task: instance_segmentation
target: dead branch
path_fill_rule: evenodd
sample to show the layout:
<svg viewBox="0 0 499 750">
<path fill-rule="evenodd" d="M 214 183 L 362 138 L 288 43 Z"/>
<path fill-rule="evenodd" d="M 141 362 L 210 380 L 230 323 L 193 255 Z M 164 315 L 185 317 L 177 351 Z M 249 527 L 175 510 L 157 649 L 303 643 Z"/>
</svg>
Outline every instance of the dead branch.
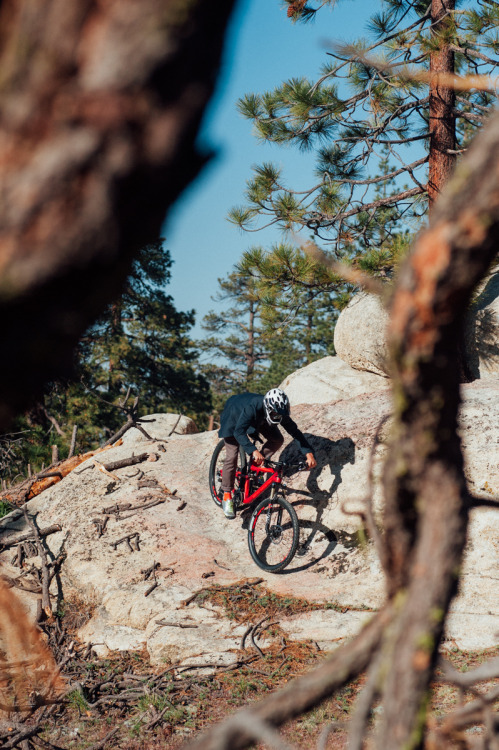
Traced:
<svg viewBox="0 0 499 750">
<path fill-rule="evenodd" d="M 93 519 L 92 522 L 95 525 L 98 537 L 99 539 L 103 535 L 106 529 L 109 519 L 110 515 L 105 515 L 104 519 Z"/>
<path fill-rule="evenodd" d="M 49 569 L 49 563 L 46 551 L 39 531 L 35 523 L 28 513 L 26 504 L 23 508 L 26 524 L 29 525 L 32 531 L 40 558 L 42 570 L 41 573 L 42 599 L 42 610 L 46 618 L 50 620 L 53 615 L 51 604 L 50 593 L 49 589 L 51 579 Z"/>
<path fill-rule="evenodd" d="M 105 469 L 110 472 L 123 468 L 141 463 L 147 460 L 150 454 L 147 453 L 143 453 L 136 456 L 132 456 L 128 458 L 115 461 L 103 464 Z"/>
<path fill-rule="evenodd" d="M 391 607 L 386 607 L 376 615 L 348 645 L 339 647 L 330 658 L 315 670 L 291 682 L 283 689 L 267 697 L 262 701 L 238 712 L 228 721 L 209 730 L 186 746 L 186 750 L 236 750 L 251 745 L 253 737 L 244 727 L 239 725 L 238 718 L 242 714 L 248 719 L 257 718 L 276 727 L 318 705 L 337 689 L 351 680 L 366 668 L 380 641 L 384 628 L 388 626 L 392 616 Z"/>
<path fill-rule="evenodd" d="M 131 406 L 126 406 L 130 393 L 130 387 L 123 401 L 116 406 L 127 415 L 127 422 L 110 438 L 103 444 L 103 448 L 113 443 L 122 438 L 125 433 L 130 429 L 134 428 L 141 432 L 147 440 L 152 440 L 151 436 L 148 434 L 142 426 L 143 423 L 150 423 L 156 421 L 153 419 L 146 419 L 139 417 L 139 411 L 138 407 L 139 401 L 138 395 L 134 400 Z M 115 406 L 115 404 L 110 405 Z"/>
<path fill-rule="evenodd" d="M 499 677 L 499 656 L 489 661 L 477 668 L 468 672 L 459 672 L 448 662 L 444 660 L 440 660 L 439 665 L 442 671 L 442 680 L 451 684 L 464 688 L 470 687 L 479 682 L 487 680 L 494 679 Z"/>
<path fill-rule="evenodd" d="M 426 83 L 433 87 L 443 87 L 453 89 L 457 91 L 468 91 L 473 90 L 498 92 L 499 87 L 499 78 L 482 75 L 471 75 L 461 76 L 453 73 L 443 72 L 424 71 L 399 64 L 395 66 L 381 59 L 372 57 L 363 53 L 357 48 L 351 45 L 335 45 L 338 54 L 358 61 L 369 67 L 379 71 L 389 73 L 403 80 L 414 82 Z"/>
<path fill-rule="evenodd" d="M 119 477 L 110 471 L 100 462 L 93 458 L 92 461 L 93 465 L 100 471 L 107 476 L 117 481 L 121 481 Z"/>
<path fill-rule="evenodd" d="M 81 464 L 94 456 L 119 444 L 120 442 L 66 459 L 53 466 L 51 466 L 32 477 L 24 480 L 16 486 L 9 488 L 6 492 L 2 493 L 0 499 L 15 505 L 21 505 L 57 483 Z"/>
<path fill-rule="evenodd" d="M 456 365 L 464 314 L 475 287 L 496 255 L 499 235 L 499 116 L 495 115 L 477 137 L 434 208 L 430 228 L 421 235 L 400 273 L 391 304 L 389 343 L 393 362 L 394 428 L 384 474 L 385 505 L 384 524 L 389 571 L 388 594 L 399 606 L 393 630 L 386 634 L 385 647 L 388 657 L 378 744 L 387 750 L 394 750 L 408 743 L 421 726 L 421 709 L 433 672 L 446 615 L 457 588 L 457 572 L 461 565 L 468 523 L 467 491 L 457 423 L 460 394 L 459 369 Z"/>
<path fill-rule="evenodd" d="M 474 700 L 461 706 L 457 709 L 443 718 L 439 727 L 441 732 L 451 734 L 453 731 L 465 729 L 469 725 L 478 723 L 484 721 L 484 710 L 495 702 L 499 697 L 499 687 L 496 688 Z"/>
<path fill-rule="evenodd" d="M 155 580 L 152 585 L 148 588 L 144 594 L 145 597 L 149 596 L 159 585 L 159 581 Z"/>
<path fill-rule="evenodd" d="M 169 436 L 173 435 L 183 415 L 180 413 L 174 426 L 170 432 L 168 436 L 171 437 Z"/>
<path fill-rule="evenodd" d="M 476 497 L 468 495 L 467 501 L 467 505 L 470 510 L 474 508 L 483 507 L 487 507 L 499 510 L 499 499 Z"/>
<path fill-rule="evenodd" d="M 42 538 L 54 533 L 61 532 L 62 528 L 59 524 L 55 524 L 41 529 L 36 529 L 36 535 L 32 530 L 29 532 L 25 532 L 9 538 L 3 541 L 0 541 L 0 552 L 8 548 L 26 541 L 34 541 L 37 537 Z"/>
<path fill-rule="evenodd" d="M 159 497 L 148 502 L 136 505 L 129 503 L 117 504 L 104 509 L 100 512 L 107 514 L 114 514 L 117 520 L 126 520 L 142 510 L 148 509 L 157 505 L 165 502 L 167 498 Z M 127 511 L 127 515 L 122 515 L 123 511 Z"/>
<path fill-rule="evenodd" d="M 345 280 L 370 292 L 379 296 L 384 297 L 386 293 L 386 286 L 382 282 L 375 278 L 364 273 L 358 269 L 345 263 L 336 261 L 328 256 L 313 242 L 309 240 L 305 241 L 297 235 L 294 236 L 295 241 L 308 256 Z"/>
<path fill-rule="evenodd" d="M 112 738 L 118 732 L 121 727 L 118 726 L 111 730 L 99 741 L 90 746 L 89 746 L 87 750 L 102 750 L 106 747 L 108 743 Z"/>
<path fill-rule="evenodd" d="M 140 537 L 139 532 L 135 532 L 125 536 L 114 542 L 111 542 L 110 545 L 115 551 L 119 545 L 126 542 L 130 552 L 140 551 Z"/>
<path fill-rule="evenodd" d="M 365 519 L 368 533 L 373 541 L 380 562 L 385 574 L 388 572 L 388 561 L 382 535 L 378 527 L 374 514 L 373 506 L 374 496 L 374 462 L 377 448 L 380 442 L 380 438 L 383 428 L 390 417 L 386 415 L 380 422 L 376 429 L 370 452 L 368 471 L 368 493 L 365 499 Z"/>
<path fill-rule="evenodd" d="M 140 571 L 144 578 L 144 580 L 149 580 L 150 576 L 154 575 L 156 570 L 158 570 L 161 566 L 159 562 L 153 562 L 153 563 L 149 568 L 143 569 Z"/>
</svg>

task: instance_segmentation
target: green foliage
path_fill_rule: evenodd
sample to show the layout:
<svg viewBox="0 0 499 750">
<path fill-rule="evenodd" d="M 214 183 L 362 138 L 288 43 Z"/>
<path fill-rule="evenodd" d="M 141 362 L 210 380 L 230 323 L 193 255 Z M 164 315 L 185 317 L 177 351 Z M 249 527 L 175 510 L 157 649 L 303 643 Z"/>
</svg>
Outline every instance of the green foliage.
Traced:
<svg viewBox="0 0 499 750">
<path fill-rule="evenodd" d="M 68 702 L 71 707 L 77 710 L 80 715 L 85 715 L 89 708 L 89 705 L 80 688 L 75 690 L 71 691 L 67 697 Z"/>
<path fill-rule="evenodd" d="M 7 515 L 11 512 L 13 508 L 12 507 L 8 502 L 2 500 L 1 502 L 0 500 L 0 518 L 2 518 Z"/>
<path fill-rule="evenodd" d="M 210 356 L 210 361 L 203 365 L 203 371 L 211 385 L 214 396 L 215 412 L 219 412 L 226 398 L 233 393 L 247 390 L 263 392 L 278 385 L 290 373 L 320 357 L 334 352 L 333 338 L 334 322 L 343 303 L 343 296 L 330 291 L 339 281 L 338 277 L 291 245 L 281 244 L 273 247 L 268 253 L 258 247 L 246 252 L 235 270 L 225 279 L 219 279 L 220 291 L 214 300 L 227 305 L 221 313 L 212 312 L 204 318 L 203 327 L 209 334 L 198 346 Z"/>
<path fill-rule="evenodd" d="M 264 389 L 276 386 L 290 373 L 322 356 L 334 353 L 333 334 L 335 321 L 339 311 L 335 291 L 339 281 L 337 276 L 296 247 L 282 243 L 274 246 L 267 252 L 257 247 L 245 253 L 238 267 L 238 272 L 253 277 L 262 301 L 261 319 L 267 343 L 269 367 L 261 383 Z"/>
<path fill-rule="evenodd" d="M 197 345 L 206 356 L 202 369 L 212 388 L 214 412 L 218 413 L 228 396 L 234 393 L 257 389 L 260 376 L 264 370 L 264 363 L 267 358 L 266 344 L 263 337 L 260 322 L 260 300 L 256 286 L 251 276 L 232 271 L 225 279 L 218 279 L 219 289 L 213 300 L 224 305 L 222 312 L 211 312 L 203 318 L 202 328 L 209 334 Z"/>
<path fill-rule="evenodd" d="M 136 259 L 121 298 L 109 307 L 83 339 L 80 346 L 84 375 L 92 385 L 92 391 L 105 394 L 106 399 L 113 401 L 129 389 L 139 395 L 143 412 L 155 412 L 161 409 L 189 412 L 204 411 L 209 400 L 206 382 L 195 371 L 196 354 L 188 334 L 194 323 L 194 310 L 186 313 L 176 311 L 171 297 L 163 290 L 170 278 L 171 260 L 161 241 L 142 249 Z"/>
<path fill-rule="evenodd" d="M 313 232 L 315 238 L 331 244 L 335 252 L 360 253 L 379 246 L 380 241 L 390 243 L 400 234 L 416 231 L 426 210 L 427 156 L 430 147 L 428 117 L 428 83 L 399 76 L 399 71 L 410 69 L 428 70 L 430 54 L 452 43 L 455 56 L 455 71 L 462 75 L 473 74 L 494 75 L 499 47 L 499 7 L 498 3 L 473 0 L 448 13 L 444 21 L 432 26 L 429 0 L 380 0 L 367 25 L 368 38 L 354 40 L 351 44 L 333 47 L 317 81 L 296 77 L 267 92 L 248 94 L 239 101 L 239 112 L 252 121 L 257 138 L 279 145 L 293 146 L 315 152 L 317 181 L 308 189 L 296 191 L 286 183 L 281 171 L 268 164 L 256 168 L 246 192 L 247 205 L 232 212 L 230 219 L 246 230 L 275 224 L 285 230 Z M 495 101 L 490 93 L 473 90 L 456 94 L 456 152 L 465 149 Z M 285 0 L 283 4 L 289 18 L 295 21 L 310 21 L 321 9 L 334 7 L 334 0 Z M 388 157 L 398 167 L 387 170 L 382 164 Z M 381 184 L 372 175 L 385 175 Z"/>
<path fill-rule="evenodd" d="M 51 445 L 58 444 L 61 459 L 67 455 L 74 424 L 78 425 L 78 451 L 82 452 L 98 445 L 119 429 L 125 420 L 123 411 L 117 406 L 128 390 L 139 398 L 140 414 L 173 411 L 192 416 L 202 423 L 212 404 L 207 379 L 198 372 L 197 353 L 190 338 L 190 330 L 194 323 L 194 311 L 178 312 L 165 289 L 170 279 L 171 259 L 161 240 L 143 248 L 136 257 L 120 298 L 110 305 L 84 335 L 75 353 L 74 379 L 51 384 L 46 390 L 42 401 L 16 420 L 14 428 L 23 438 L 14 445 L 15 455 L 4 469 L 3 476 L 13 482 L 17 474 L 25 475 L 28 462 L 37 470 L 51 463 Z"/>
</svg>

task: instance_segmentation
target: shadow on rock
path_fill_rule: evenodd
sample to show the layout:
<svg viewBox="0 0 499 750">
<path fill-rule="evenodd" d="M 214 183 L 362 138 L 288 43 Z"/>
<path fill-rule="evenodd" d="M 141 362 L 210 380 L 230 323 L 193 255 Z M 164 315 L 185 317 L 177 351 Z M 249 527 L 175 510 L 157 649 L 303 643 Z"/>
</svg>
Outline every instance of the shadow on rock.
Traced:
<svg viewBox="0 0 499 750">
<path fill-rule="evenodd" d="M 313 507 L 317 515 L 312 519 L 302 519 L 298 513 L 300 532 L 300 543 L 295 561 L 309 552 L 313 541 L 322 533 L 320 540 L 325 542 L 325 546 L 320 545 L 322 550 L 319 554 L 307 559 L 306 563 L 298 566 L 292 565 L 281 572 L 285 574 L 294 573 L 310 568 L 331 554 L 338 542 L 337 534 L 322 523 L 323 516 L 339 486 L 342 482 L 342 471 L 345 465 L 355 463 L 355 444 L 351 438 L 343 438 L 339 440 L 333 441 L 321 436 L 306 433 L 306 437 L 314 449 L 317 466 L 309 472 L 306 483 L 307 490 L 291 490 L 290 493 L 298 493 L 301 497 L 293 502 L 293 505 L 308 506 Z M 294 442 L 284 449 L 280 457 L 283 461 L 291 463 L 298 462 L 302 457 L 297 451 Z M 331 484 L 325 489 L 321 489 L 319 485 L 319 476 L 328 468 L 331 476 Z"/>
</svg>

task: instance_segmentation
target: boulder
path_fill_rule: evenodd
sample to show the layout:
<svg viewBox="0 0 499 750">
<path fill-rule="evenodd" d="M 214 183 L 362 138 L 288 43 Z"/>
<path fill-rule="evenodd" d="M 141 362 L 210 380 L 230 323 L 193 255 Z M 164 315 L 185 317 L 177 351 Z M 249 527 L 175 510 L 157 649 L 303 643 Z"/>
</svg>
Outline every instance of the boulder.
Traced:
<svg viewBox="0 0 499 750">
<path fill-rule="evenodd" d="M 155 440 L 167 440 L 172 433 L 181 435 L 186 434 L 193 434 L 198 432 L 195 422 L 191 419 L 183 415 L 170 413 L 150 414 L 143 418 L 142 428 Z M 137 429 L 132 427 L 123 435 L 123 443 L 128 446 L 147 442 L 147 438 Z"/>
<path fill-rule="evenodd" d="M 480 293 L 474 302 L 467 319 L 465 338 L 467 365 L 471 375 L 476 378 L 498 377 L 499 373 L 499 271 L 495 270 L 485 282 Z"/>
<path fill-rule="evenodd" d="M 281 618 L 280 625 L 291 638 L 314 637 L 322 648 L 329 649 L 348 639 L 384 600 L 384 578 L 372 546 L 359 545 L 357 517 L 349 513 L 363 504 L 368 491 L 367 475 L 373 436 L 381 418 L 391 413 L 390 395 L 386 390 L 329 403 L 295 405 L 291 413 L 314 446 L 319 465 L 311 472 L 294 475 L 288 482 L 300 523 L 302 552 L 280 576 L 263 572 L 252 562 L 247 545 L 247 514 L 239 514 L 233 522 L 226 519 L 210 498 L 207 478 L 209 461 L 218 440 L 216 432 L 168 436 L 168 442 L 146 443 L 150 461 L 113 471 L 114 478 L 101 472 L 89 459 L 56 485 L 29 502 L 28 511 L 42 528 L 58 523 L 62 530 L 45 538 L 51 554 L 57 556 L 63 546 L 67 554 L 59 576 L 66 601 L 84 601 L 92 617 L 80 630 L 80 637 L 104 655 L 108 649 L 147 647 L 153 663 L 232 663 L 243 631 L 207 602 L 190 601 L 192 594 L 213 584 L 229 585 L 256 575 L 270 591 L 323 603 L 323 608 L 298 616 Z M 495 510 L 475 509 L 472 519 L 460 590 L 447 625 L 446 639 L 464 649 L 484 648 L 495 645 L 499 614 L 496 585 L 499 574 L 499 545 Z M 499 495 L 499 380 L 489 379 L 464 386 L 460 425 L 470 491 L 490 497 Z M 22 512 L 15 511 L 0 521 L 0 543 L 26 527 Z M 13 567 L 12 548 L 0 553 L 1 572 L 15 579 L 20 569 Z M 109 449 L 109 462 L 131 456 L 130 444 Z M 374 475 L 379 476 L 386 449 L 382 443 L 375 454 Z M 156 587 L 146 596 L 153 580 L 144 572 L 157 562 Z M 296 447 L 288 441 L 281 452 L 284 459 L 292 457 Z M 375 510 L 381 507 L 380 491 L 376 483 Z M 102 534 L 102 521 L 108 519 Z"/>
<path fill-rule="evenodd" d="M 378 296 L 362 292 L 354 296 L 346 307 L 341 313 L 336 324 L 334 334 L 334 344 L 337 355 L 354 369 L 373 373 L 379 376 L 387 376 L 387 359 L 386 330 L 388 322 L 388 314 Z"/>
<path fill-rule="evenodd" d="M 388 379 L 375 374 L 354 369 L 337 356 L 328 356 L 311 363 L 288 376 L 279 387 L 283 389 L 289 397 L 291 405 L 329 403 L 335 401 L 360 395 L 389 387 Z"/>
<path fill-rule="evenodd" d="M 377 296 L 362 292 L 354 296 L 348 305 L 341 313 L 336 324 L 334 335 L 334 342 L 337 356 L 354 369 L 383 376 L 388 376 L 387 359 L 386 332 L 388 321 L 388 314 Z M 467 374 L 476 379 L 499 376 L 499 272 L 496 268 L 484 282 L 466 317 L 464 351 Z"/>
</svg>

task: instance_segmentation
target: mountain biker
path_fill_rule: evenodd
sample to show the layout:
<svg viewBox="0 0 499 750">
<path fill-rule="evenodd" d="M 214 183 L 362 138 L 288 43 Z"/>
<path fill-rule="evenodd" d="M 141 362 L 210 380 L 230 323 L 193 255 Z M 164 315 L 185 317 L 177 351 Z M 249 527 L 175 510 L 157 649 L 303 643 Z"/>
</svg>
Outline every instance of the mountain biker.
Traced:
<svg viewBox="0 0 499 750">
<path fill-rule="evenodd" d="M 223 467 L 221 488 L 223 492 L 222 509 L 227 519 L 235 518 L 233 491 L 238 455 L 240 445 L 251 458 L 254 464 L 261 465 L 263 461 L 271 456 L 282 446 L 284 439 L 277 426 L 279 424 L 294 438 L 298 440 L 302 452 L 306 457 L 307 468 L 312 469 L 317 465 L 312 448 L 304 436 L 290 416 L 290 404 L 287 396 L 281 389 L 275 388 L 268 391 L 264 396 L 248 392 L 232 396 L 226 402 L 222 413 L 219 434 L 225 440 L 225 459 Z M 257 450 L 254 443 L 248 438 L 249 434 L 256 439 L 260 436 L 266 440 L 261 451 Z"/>
</svg>

